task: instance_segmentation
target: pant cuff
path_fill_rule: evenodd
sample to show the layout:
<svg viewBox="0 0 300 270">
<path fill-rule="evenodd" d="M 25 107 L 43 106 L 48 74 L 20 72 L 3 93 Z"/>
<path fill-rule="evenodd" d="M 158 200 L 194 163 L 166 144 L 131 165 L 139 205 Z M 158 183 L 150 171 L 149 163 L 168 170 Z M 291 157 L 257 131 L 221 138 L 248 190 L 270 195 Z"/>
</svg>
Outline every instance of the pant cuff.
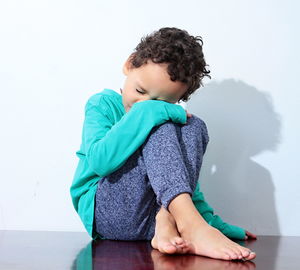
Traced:
<svg viewBox="0 0 300 270">
<path fill-rule="evenodd" d="M 177 186 L 179 187 L 172 187 L 172 189 L 170 190 L 166 190 L 161 198 L 161 204 L 168 210 L 169 205 L 174 198 L 183 193 L 187 193 L 191 195 L 189 196 L 192 196 L 192 192 L 191 188 L 187 188 L 183 189 L 182 186 Z"/>
</svg>

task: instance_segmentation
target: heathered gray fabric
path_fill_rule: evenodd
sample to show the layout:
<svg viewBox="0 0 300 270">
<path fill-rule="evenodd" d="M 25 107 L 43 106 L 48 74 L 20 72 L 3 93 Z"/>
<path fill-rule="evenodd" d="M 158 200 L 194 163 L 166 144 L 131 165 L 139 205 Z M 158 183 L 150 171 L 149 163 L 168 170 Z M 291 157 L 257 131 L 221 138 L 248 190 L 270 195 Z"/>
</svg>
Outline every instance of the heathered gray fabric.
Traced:
<svg viewBox="0 0 300 270">
<path fill-rule="evenodd" d="M 95 199 L 95 225 L 96 231 L 106 239 L 119 240 L 150 240 L 153 238 L 155 229 L 155 217 L 161 206 L 168 208 L 170 202 L 178 195 L 186 192 L 191 195 L 195 189 L 199 176 L 202 160 L 208 141 L 207 129 L 205 124 L 199 117 L 193 116 L 187 119 L 187 124 L 183 125 L 174 123 L 169 121 L 159 126 L 154 127 L 144 143 L 126 162 L 121 168 L 109 175 L 104 177 L 99 181 Z"/>
</svg>

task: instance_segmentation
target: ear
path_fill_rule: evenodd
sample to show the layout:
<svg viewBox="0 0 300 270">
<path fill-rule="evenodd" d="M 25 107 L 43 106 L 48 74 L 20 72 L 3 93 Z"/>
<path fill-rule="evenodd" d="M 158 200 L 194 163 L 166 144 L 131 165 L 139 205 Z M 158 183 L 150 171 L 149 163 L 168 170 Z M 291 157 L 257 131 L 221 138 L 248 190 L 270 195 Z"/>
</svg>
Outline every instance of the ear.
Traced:
<svg viewBox="0 0 300 270">
<path fill-rule="evenodd" d="M 131 60 L 134 54 L 131 54 L 126 61 L 123 66 L 123 74 L 127 76 L 129 72 L 133 67 L 132 68 Z"/>
</svg>

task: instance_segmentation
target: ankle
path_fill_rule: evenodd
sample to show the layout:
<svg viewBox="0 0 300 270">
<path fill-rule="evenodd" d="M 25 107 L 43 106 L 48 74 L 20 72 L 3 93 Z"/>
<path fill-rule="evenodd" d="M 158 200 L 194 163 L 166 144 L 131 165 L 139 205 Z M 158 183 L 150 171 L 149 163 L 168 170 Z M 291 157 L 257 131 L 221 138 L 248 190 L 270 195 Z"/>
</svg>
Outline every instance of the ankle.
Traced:
<svg viewBox="0 0 300 270">
<path fill-rule="evenodd" d="M 156 223 L 157 225 L 160 224 L 163 226 L 170 225 L 174 226 L 176 224 L 175 220 L 172 215 L 158 214 L 157 213 L 156 219 Z"/>
<path fill-rule="evenodd" d="M 191 218 L 189 219 L 181 220 L 177 222 L 177 224 L 178 232 L 181 234 L 185 234 L 189 232 L 192 232 L 196 230 L 202 230 L 206 229 L 209 225 L 205 221 L 200 218 Z"/>
</svg>

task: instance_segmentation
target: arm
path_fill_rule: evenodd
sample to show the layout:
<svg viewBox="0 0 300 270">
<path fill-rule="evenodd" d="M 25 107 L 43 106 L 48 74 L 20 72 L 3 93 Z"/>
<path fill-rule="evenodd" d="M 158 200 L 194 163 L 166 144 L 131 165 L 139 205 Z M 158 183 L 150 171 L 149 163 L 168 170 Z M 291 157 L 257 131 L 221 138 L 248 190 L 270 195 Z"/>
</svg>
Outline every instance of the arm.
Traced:
<svg viewBox="0 0 300 270">
<path fill-rule="evenodd" d="M 186 111 L 179 105 L 174 104 L 159 100 L 145 100 L 147 101 L 137 102 L 132 106 L 131 110 L 127 113 L 113 126 L 105 109 L 99 111 L 99 107 L 89 101 L 86 106 L 84 126 L 83 129 L 83 143 L 89 165 L 96 174 L 102 177 L 108 175 L 122 166 L 131 155 L 143 144 L 153 127 L 164 123 L 169 120 L 182 124 L 186 123 Z"/>
<path fill-rule="evenodd" d="M 238 239 L 243 240 L 245 239 L 246 234 L 245 230 L 237 226 L 226 223 L 217 215 L 214 215 L 214 211 L 212 207 L 208 205 L 209 204 L 205 201 L 204 196 L 202 192 L 200 192 L 200 186 L 199 182 L 198 182 L 194 193 L 192 197 L 192 200 L 196 208 L 201 215 L 206 221 L 208 224 L 214 227 L 220 231 L 225 235 L 230 238 Z"/>
</svg>

